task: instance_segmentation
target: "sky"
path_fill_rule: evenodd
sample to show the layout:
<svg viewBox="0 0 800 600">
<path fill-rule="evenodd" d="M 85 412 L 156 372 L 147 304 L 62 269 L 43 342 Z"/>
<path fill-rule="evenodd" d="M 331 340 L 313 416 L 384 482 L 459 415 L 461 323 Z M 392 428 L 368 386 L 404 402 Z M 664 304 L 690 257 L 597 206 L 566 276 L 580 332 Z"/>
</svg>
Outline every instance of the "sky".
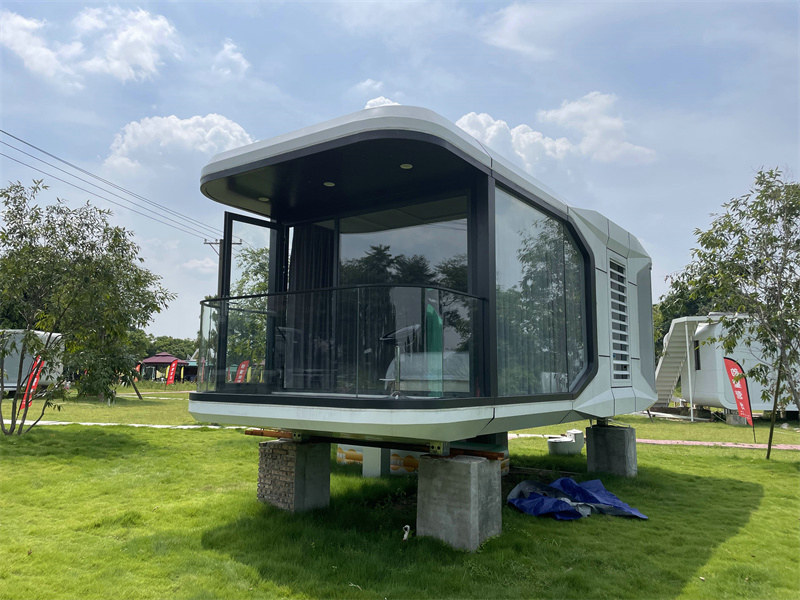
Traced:
<svg viewBox="0 0 800 600">
<path fill-rule="evenodd" d="M 685 267 L 695 244 L 695 228 L 706 228 L 725 201 L 748 192 L 758 169 L 778 167 L 797 181 L 800 151 L 800 2 L 783 2 L 325 2 L 18 2 L 0 0 L 0 130 L 0 184 L 43 178 L 51 187 L 38 199 L 47 204 L 60 197 L 75 205 L 87 201 L 113 211 L 112 221 L 134 231 L 145 264 L 177 298 L 145 328 L 152 334 L 194 338 L 199 327 L 200 299 L 216 292 L 217 254 L 208 242 L 221 237 L 223 208 L 199 193 L 200 170 L 214 154 L 373 106 L 390 102 L 431 108 L 527 171 L 569 205 L 598 211 L 636 235 L 653 259 L 653 291 L 655 300 L 669 289 L 665 277 Z M 136 198 L 106 184 L 103 192 L 58 170 L 76 171 L 24 142 L 140 196 Z"/>
</svg>

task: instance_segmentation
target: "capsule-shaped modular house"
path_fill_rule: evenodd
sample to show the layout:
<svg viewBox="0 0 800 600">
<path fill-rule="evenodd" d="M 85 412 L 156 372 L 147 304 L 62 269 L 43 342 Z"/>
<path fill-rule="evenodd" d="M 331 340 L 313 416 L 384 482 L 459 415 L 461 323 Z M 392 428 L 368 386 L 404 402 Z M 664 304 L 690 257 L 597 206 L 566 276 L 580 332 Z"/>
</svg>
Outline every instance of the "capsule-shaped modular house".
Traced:
<svg viewBox="0 0 800 600">
<path fill-rule="evenodd" d="M 201 191 L 212 200 L 250 214 L 226 213 L 224 241 L 221 246 L 218 297 L 202 302 L 198 389 L 190 395 L 190 412 L 199 420 L 280 429 L 298 434 L 343 439 L 431 443 L 464 440 L 487 434 L 589 418 L 602 419 L 647 408 L 656 400 L 649 257 L 635 237 L 597 212 L 571 208 L 453 124 L 427 109 L 384 105 L 217 155 L 202 171 Z"/>
<path fill-rule="evenodd" d="M 680 380 L 681 393 L 691 406 L 716 407 L 732 412 L 737 411 L 737 403 L 725 363 L 726 358 L 736 361 L 744 372 L 761 363 L 767 365 L 771 372 L 770 378 L 774 382 L 776 370 L 768 357 L 764 356 L 761 345 L 755 340 L 750 340 L 749 344 L 743 340 L 728 353 L 717 340 L 727 333 L 721 321 L 722 313 L 712 313 L 706 316 L 691 316 L 674 319 L 664 339 L 664 350 L 656 370 L 656 387 L 659 405 L 666 406 L 671 401 L 673 392 Z M 764 387 L 752 377 L 745 377 L 751 411 L 772 411 L 774 401 L 769 393 L 766 400 L 762 394 Z M 797 405 L 789 403 L 788 410 L 798 410 Z"/>
</svg>

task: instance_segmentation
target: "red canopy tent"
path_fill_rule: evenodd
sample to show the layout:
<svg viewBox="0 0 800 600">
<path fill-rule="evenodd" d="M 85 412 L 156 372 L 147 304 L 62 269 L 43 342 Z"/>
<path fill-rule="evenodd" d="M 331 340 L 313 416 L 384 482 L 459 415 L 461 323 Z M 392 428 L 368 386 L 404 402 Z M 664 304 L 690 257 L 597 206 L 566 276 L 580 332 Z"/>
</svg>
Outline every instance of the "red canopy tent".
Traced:
<svg viewBox="0 0 800 600">
<path fill-rule="evenodd" d="M 166 352 L 160 352 L 153 356 L 145 359 L 140 362 L 144 365 L 153 366 L 170 365 L 173 361 L 178 360 L 178 366 L 184 366 L 189 365 L 187 361 L 178 358 Z"/>
<path fill-rule="evenodd" d="M 151 367 L 155 370 L 166 370 L 172 362 L 178 360 L 177 367 L 185 367 L 189 365 L 188 361 L 180 359 L 166 352 L 160 352 L 153 356 L 145 359 L 141 361 L 142 369 L 142 376 L 146 379 L 150 378 L 145 374 L 146 367 Z M 150 375 L 154 380 L 156 377 L 156 373 L 151 373 Z M 178 379 L 183 379 L 183 375 L 182 372 Z"/>
</svg>

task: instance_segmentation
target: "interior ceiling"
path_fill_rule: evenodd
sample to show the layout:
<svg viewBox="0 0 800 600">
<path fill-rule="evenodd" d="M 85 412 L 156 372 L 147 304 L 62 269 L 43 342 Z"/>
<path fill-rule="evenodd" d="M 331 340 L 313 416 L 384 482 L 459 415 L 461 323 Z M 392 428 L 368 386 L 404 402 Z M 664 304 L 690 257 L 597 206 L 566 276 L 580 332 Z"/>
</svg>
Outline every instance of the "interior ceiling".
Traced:
<svg viewBox="0 0 800 600">
<path fill-rule="evenodd" d="M 354 216 L 343 219 L 341 223 L 341 233 L 358 233 L 379 231 L 413 226 L 423 224 L 449 221 L 466 218 L 467 208 L 466 196 L 462 195 L 455 197 L 421 204 L 417 204 Z"/>
<path fill-rule="evenodd" d="M 263 213 L 279 221 L 291 221 L 323 217 L 387 204 L 399 197 L 442 192 L 446 189 L 464 188 L 470 185 L 475 170 L 465 161 L 441 146 L 424 141 L 394 138 L 361 141 L 261 167 L 228 177 L 224 188 L 213 183 L 205 188 L 216 200 L 226 204 L 252 210 L 252 205 L 247 207 L 239 204 L 236 197 L 248 197 L 265 207 Z M 414 215 L 408 214 L 402 218 L 409 221 Z M 400 165 L 412 165 L 411 169 L 403 169 Z M 225 189 L 235 192 L 226 197 Z M 449 210 L 444 207 L 443 218 Z M 325 186 L 326 181 L 335 186 Z"/>
</svg>

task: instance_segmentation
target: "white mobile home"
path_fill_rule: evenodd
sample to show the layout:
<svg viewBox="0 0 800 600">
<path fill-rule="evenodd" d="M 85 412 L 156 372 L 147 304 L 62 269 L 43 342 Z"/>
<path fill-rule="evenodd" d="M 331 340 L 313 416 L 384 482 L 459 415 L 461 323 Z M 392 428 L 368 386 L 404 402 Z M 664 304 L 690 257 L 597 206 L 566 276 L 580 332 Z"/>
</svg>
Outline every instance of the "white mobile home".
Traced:
<svg viewBox="0 0 800 600">
<path fill-rule="evenodd" d="M 720 343 L 709 341 L 723 335 L 723 328 L 718 315 L 684 317 L 673 320 L 670 330 L 664 339 L 664 350 L 656 371 L 656 386 L 659 404 L 667 404 L 680 378 L 682 396 L 693 406 L 714 407 L 736 412 L 737 407 L 730 381 L 726 372 L 723 359 L 727 357 L 739 363 L 745 371 L 764 361 L 760 356 L 760 345 L 749 347 L 742 343 L 730 353 L 725 353 Z M 772 410 L 772 401 L 762 401 L 762 385 L 748 377 L 747 382 L 752 411 Z"/>
<path fill-rule="evenodd" d="M 13 393 L 19 385 L 18 380 L 20 372 L 20 359 L 22 342 L 25 331 L 17 329 L 0 330 L 0 371 L 0 375 L 3 379 L 2 389 L 7 393 Z M 54 382 L 61 373 L 61 362 L 54 364 L 46 364 L 42 370 L 39 385 L 48 385 Z M 61 334 L 41 331 L 32 332 L 38 337 L 42 344 L 61 344 Z M 21 376 L 24 385 L 36 357 L 30 352 L 26 352 L 23 361 Z"/>
</svg>

